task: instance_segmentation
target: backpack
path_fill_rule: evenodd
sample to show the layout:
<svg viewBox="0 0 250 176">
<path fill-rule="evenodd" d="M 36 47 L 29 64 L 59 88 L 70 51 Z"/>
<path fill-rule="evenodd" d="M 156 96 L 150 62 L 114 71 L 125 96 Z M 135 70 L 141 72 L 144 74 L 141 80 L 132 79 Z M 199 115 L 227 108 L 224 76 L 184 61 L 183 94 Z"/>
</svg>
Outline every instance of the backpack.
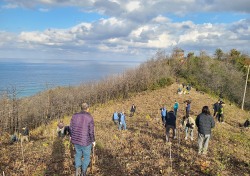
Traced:
<svg viewBox="0 0 250 176">
<path fill-rule="evenodd" d="M 246 120 L 244 124 L 244 127 L 249 127 L 250 125 L 250 121 L 248 120 Z"/>
</svg>

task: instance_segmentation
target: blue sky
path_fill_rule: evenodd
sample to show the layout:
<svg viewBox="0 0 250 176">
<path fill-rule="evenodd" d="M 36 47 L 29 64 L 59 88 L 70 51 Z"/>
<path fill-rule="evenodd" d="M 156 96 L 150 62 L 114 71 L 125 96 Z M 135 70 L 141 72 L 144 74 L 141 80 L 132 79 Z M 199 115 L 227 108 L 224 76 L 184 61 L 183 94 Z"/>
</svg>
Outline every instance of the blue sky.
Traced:
<svg viewBox="0 0 250 176">
<path fill-rule="evenodd" d="M 186 54 L 189 52 L 194 52 L 198 55 L 201 50 L 206 51 L 211 56 L 217 48 L 221 48 L 224 52 L 228 52 L 234 48 L 250 55 L 250 4 L 249 0 L 239 0 L 234 2 L 226 0 L 159 0 L 155 1 L 141 0 L 70 0 L 66 1 L 54 0 L 36 0 L 32 1 L 20 0 L 5 0 L 0 2 L 0 61 L 50 62 L 63 62 L 77 59 L 84 60 L 88 59 L 103 60 L 128 60 L 143 61 L 148 59 L 154 55 L 158 50 L 165 50 L 167 54 L 171 54 L 173 48 L 178 47 L 184 49 Z"/>
</svg>

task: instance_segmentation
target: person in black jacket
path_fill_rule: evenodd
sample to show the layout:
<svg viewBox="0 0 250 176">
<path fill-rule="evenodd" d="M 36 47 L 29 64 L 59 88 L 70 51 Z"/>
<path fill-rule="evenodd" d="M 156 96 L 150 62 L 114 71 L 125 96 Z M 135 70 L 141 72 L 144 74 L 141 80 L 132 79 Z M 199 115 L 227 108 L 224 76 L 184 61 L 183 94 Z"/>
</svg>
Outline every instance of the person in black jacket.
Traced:
<svg viewBox="0 0 250 176">
<path fill-rule="evenodd" d="M 220 100 L 218 100 L 213 106 L 214 113 L 213 115 L 215 118 L 217 114 L 219 109 L 220 104 Z"/>
<path fill-rule="evenodd" d="M 170 141 L 169 140 L 169 136 L 170 138 L 169 133 L 171 128 L 173 132 L 174 139 L 176 139 L 176 116 L 174 114 L 174 110 L 173 112 L 172 110 L 168 112 L 167 115 L 166 117 L 165 115 L 165 119 L 166 135 L 166 142 Z"/>
<path fill-rule="evenodd" d="M 211 134 L 211 129 L 214 128 L 215 124 L 213 117 L 210 114 L 210 112 L 208 106 L 204 106 L 202 109 L 202 113 L 198 115 L 195 122 L 197 127 L 198 127 L 198 146 L 199 148 L 198 153 L 199 155 L 202 154 L 206 155 L 207 153 L 208 145 Z"/>
<path fill-rule="evenodd" d="M 131 118 L 134 114 L 136 110 L 136 107 L 133 103 L 130 111 L 130 116 Z"/>
</svg>

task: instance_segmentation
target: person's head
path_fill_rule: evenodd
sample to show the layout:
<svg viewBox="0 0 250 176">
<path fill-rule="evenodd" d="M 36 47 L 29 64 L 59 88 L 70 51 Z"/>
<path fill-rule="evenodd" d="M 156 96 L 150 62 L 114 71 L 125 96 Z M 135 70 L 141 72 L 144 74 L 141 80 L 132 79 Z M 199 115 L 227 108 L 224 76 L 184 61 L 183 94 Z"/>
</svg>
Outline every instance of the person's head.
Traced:
<svg viewBox="0 0 250 176">
<path fill-rule="evenodd" d="M 207 114 L 205 115 L 210 115 L 210 112 L 208 106 L 204 106 L 202 109 L 202 113 Z"/>
<path fill-rule="evenodd" d="M 83 103 L 82 106 L 82 110 L 84 111 L 88 111 L 89 109 L 89 105 L 87 103 Z"/>
</svg>

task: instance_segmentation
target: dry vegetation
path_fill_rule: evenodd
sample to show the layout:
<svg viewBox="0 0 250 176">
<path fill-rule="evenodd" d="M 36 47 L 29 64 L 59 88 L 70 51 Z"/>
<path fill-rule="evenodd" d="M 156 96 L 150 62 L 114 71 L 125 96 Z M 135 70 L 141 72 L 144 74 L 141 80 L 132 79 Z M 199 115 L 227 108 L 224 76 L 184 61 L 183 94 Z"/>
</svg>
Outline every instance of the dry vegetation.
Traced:
<svg viewBox="0 0 250 176">
<path fill-rule="evenodd" d="M 185 111 L 184 101 L 188 99 L 192 99 L 191 110 L 195 117 L 201 110 L 202 106 L 207 105 L 211 107 L 217 98 L 198 92 L 192 89 L 190 94 L 182 95 L 176 95 L 177 83 L 170 86 L 152 91 L 144 91 L 126 100 L 116 100 L 90 107 L 95 120 L 96 138 L 96 162 L 93 175 L 102 176 L 132 176 L 182 175 L 218 175 L 228 176 L 241 175 L 245 176 L 250 175 L 250 131 L 239 129 L 237 124 L 244 121 L 250 115 L 226 101 L 225 112 L 225 124 L 216 124 L 209 147 L 209 153 L 207 157 L 198 157 L 197 152 L 197 130 L 194 134 L 196 140 L 192 142 L 184 140 L 184 132 L 179 129 L 179 138 L 172 141 L 172 145 L 165 142 L 165 130 L 161 124 L 159 108 L 164 104 L 170 109 L 176 99 L 180 104 L 180 109 L 178 117 L 178 125 Z M 11 145 L 6 141 L 10 138 L 5 138 L 3 133 L 0 146 L 0 175 L 17 175 L 28 176 L 32 175 L 65 176 L 74 174 L 73 157 L 74 152 L 71 147 L 67 137 L 63 138 L 57 138 L 55 132 L 57 121 L 51 121 L 47 126 L 43 125 L 33 130 L 31 134 L 31 141 L 21 146 L 19 142 Z M 118 131 L 118 129 L 111 120 L 112 115 L 115 110 L 119 111 L 124 110 L 127 114 L 127 131 Z M 133 102 L 137 107 L 137 111 L 134 117 L 128 117 L 129 110 Z M 70 120 L 70 115 L 63 118 L 66 125 Z"/>
<path fill-rule="evenodd" d="M 114 175 L 124 176 L 129 175 L 219 175 L 250 175 L 250 169 L 250 132 L 239 128 L 237 123 L 242 123 L 250 116 L 247 112 L 237 108 L 241 105 L 246 71 L 244 66 L 249 57 L 241 54 L 236 50 L 232 50 L 228 56 L 211 59 L 203 53 L 199 58 L 190 52 L 185 60 L 165 57 L 164 52 L 159 52 L 150 60 L 142 64 L 138 68 L 128 71 L 123 74 L 96 82 L 92 82 L 75 87 L 59 87 L 45 91 L 31 97 L 18 99 L 18 91 L 14 86 L 0 96 L 0 175 L 47 175 L 74 175 L 73 157 L 74 152 L 67 137 L 62 139 L 56 137 L 56 125 L 58 120 L 62 119 L 69 124 L 71 115 L 80 110 L 80 106 L 83 101 L 87 102 L 92 106 L 91 110 L 95 120 L 97 145 L 96 149 L 97 159 L 93 175 L 103 176 Z M 217 124 L 213 131 L 208 157 L 197 157 L 197 139 L 193 142 L 184 140 L 184 131 L 179 127 L 178 139 L 172 141 L 171 145 L 165 142 L 165 130 L 161 124 L 159 108 L 165 104 L 170 110 L 176 99 L 180 104 L 180 109 L 178 117 L 178 126 L 185 110 L 184 100 L 192 99 L 191 109 L 195 117 L 201 110 L 202 106 L 207 105 L 211 108 L 213 103 L 217 100 L 219 95 L 225 99 L 226 103 L 225 112 L 226 124 Z M 9 135 L 21 129 L 25 124 L 32 130 L 30 142 L 22 145 L 19 143 L 9 144 Z M 112 115 L 115 110 L 120 111 L 124 110 L 127 114 L 127 131 L 119 131 L 111 120 Z M 176 94 L 178 85 L 173 83 L 176 78 L 181 83 L 190 83 L 200 91 L 191 90 L 191 94 L 181 95 Z M 134 117 L 128 117 L 130 107 L 134 103 L 137 107 L 137 111 Z M 250 96 L 248 87 L 245 105 L 246 109 L 250 109 Z M 197 130 L 194 135 L 197 136 Z"/>
</svg>

